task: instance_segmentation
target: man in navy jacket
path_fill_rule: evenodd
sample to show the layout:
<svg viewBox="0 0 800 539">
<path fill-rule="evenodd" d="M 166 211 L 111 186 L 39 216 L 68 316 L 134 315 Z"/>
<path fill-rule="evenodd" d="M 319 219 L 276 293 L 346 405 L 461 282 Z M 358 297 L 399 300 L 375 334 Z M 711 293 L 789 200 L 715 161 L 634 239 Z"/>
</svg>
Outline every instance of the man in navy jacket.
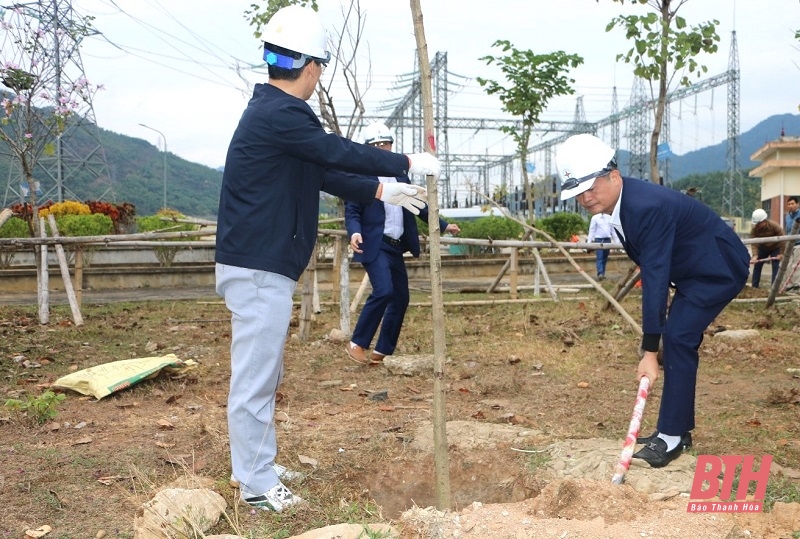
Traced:
<svg viewBox="0 0 800 539">
<path fill-rule="evenodd" d="M 400 155 L 358 144 L 325 131 L 307 103 L 330 57 L 328 37 L 318 15 L 313 10 L 294 5 L 279 10 L 266 25 L 262 38 L 270 82 L 257 85 L 234 133 L 227 154 L 220 196 L 216 242 L 216 288 L 232 314 L 231 375 L 227 412 L 233 478 L 240 487 L 240 499 L 253 508 L 277 511 L 303 502 L 280 481 L 281 467 L 276 466 L 277 443 L 274 423 L 275 397 L 283 372 L 283 351 L 292 309 L 292 296 L 298 279 L 307 264 L 317 237 L 320 191 L 364 202 L 376 198 L 418 212 L 424 205 L 425 189 L 407 185 L 381 185 L 363 178 L 347 177 L 341 173 L 400 175 L 410 173 L 438 175 L 439 163 L 431 154 Z"/>
<path fill-rule="evenodd" d="M 637 379 L 647 375 L 652 384 L 660 373 L 657 358 L 659 343 L 663 339 L 664 383 L 656 433 L 638 440 L 646 445 L 633 456 L 643 459 L 653 467 L 665 466 L 691 444 L 691 431 L 695 426 L 695 387 L 699 360 L 698 351 L 706 328 L 745 285 L 749 271 L 749 252 L 735 232 L 704 204 L 677 191 L 633 178 L 623 178 L 616 167 L 615 152 L 594 135 L 582 134 L 568 138 L 557 152 L 558 171 L 561 181 L 561 200 L 573 197 L 591 214 L 604 213 L 611 215 L 612 225 L 628 256 L 640 267 L 642 276 L 642 357 L 637 368 Z M 674 294 L 668 311 L 669 288 L 674 288 Z"/>
<path fill-rule="evenodd" d="M 408 250 L 415 258 L 421 254 L 417 224 L 414 214 L 400 207 L 388 205 L 374 199 L 368 202 L 347 202 L 345 206 L 345 222 L 351 246 L 355 253 L 352 260 L 363 263 L 373 290 L 364 305 L 346 350 L 350 358 L 361 364 L 380 363 L 385 356 L 393 354 L 397 345 L 409 299 L 408 278 L 403 256 Z M 382 123 L 378 122 L 366 126 L 362 134 L 365 144 L 378 147 L 391 152 L 394 138 L 390 129 Z M 410 183 L 407 174 L 395 177 L 384 177 L 370 176 L 370 182 L 383 184 Z M 449 223 L 439 218 L 441 232 L 460 233 L 458 225 Z M 381 329 L 376 346 L 369 358 L 365 355 L 380 324 Z M 428 215 L 426 207 L 421 209 L 418 217 L 427 222 Z"/>
</svg>

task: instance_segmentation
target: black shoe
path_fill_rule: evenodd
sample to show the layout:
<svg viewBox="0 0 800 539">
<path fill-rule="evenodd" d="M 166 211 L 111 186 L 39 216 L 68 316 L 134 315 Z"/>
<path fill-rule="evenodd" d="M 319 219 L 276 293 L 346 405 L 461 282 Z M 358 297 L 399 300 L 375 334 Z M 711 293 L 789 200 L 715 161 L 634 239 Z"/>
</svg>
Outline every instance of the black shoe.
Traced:
<svg viewBox="0 0 800 539">
<path fill-rule="evenodd" d="M 692 439 L 691 432 L 687 432 L 682 435 L 679 445 L 683 448 L 684 452 L 692 447 Z M 650 436 L 644 437 L 637 437 L 636 444 L 642 444 L 647 445 L 651 442 L 658 437 L 659 432 L 656 429 Z"/>
<path fill-rule="evenodd" d="M 672 451 L 667 451 L 667 444 L 662 438 L 656 438 L 632 456 L 635 458 L 642 459 L 654 468 L 660 468 L 665 466 L 680 455 L 684 449 L 680 442 Z"/>
</svg>

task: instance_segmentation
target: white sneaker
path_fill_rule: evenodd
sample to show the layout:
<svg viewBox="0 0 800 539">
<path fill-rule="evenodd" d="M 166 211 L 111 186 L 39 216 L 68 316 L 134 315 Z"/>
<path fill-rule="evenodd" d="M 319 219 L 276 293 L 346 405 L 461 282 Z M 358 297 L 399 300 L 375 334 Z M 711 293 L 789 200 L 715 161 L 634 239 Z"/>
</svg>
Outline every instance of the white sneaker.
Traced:
<svg viewBox="0 0 800 539">
<path fill-rule="evenodd" d="M 306 476 L 301 472 L 289 469 L 286 467 L 276 463 L 273 464 L 273 468 L 281 481 L 289 481 L 289 482 L 303 479 Z"/>
<path fill-rule="evenodd" d="M 280 481 L 289 481 L 289 482 L 303 479 L 306 475 L 301 472 L 289 469 L 279 464 L 275 463 L 273 467 Z M 240 485 L 238 479 L 231 473 L 229 485 L 234 488 L 239 488 Z"/>
<path fill-rule="evenodd" d="M 254 508 L 269 511 L 280 512 L 286 508 L 304 503 L 303 499 L 293 494 L 286 486 L 279 482 L 278 484 L 266 492 L 260 495 L 254 495 L 240 490 L 240 499 L 247 504 Z"/>
</svg>

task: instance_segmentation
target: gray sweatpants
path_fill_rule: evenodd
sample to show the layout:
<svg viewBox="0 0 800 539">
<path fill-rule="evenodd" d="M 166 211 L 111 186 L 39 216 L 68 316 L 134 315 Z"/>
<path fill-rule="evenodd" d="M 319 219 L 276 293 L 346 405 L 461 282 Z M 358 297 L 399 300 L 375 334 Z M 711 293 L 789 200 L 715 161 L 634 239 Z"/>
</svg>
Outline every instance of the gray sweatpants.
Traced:
<svg viewBox="0 0 800 539">
<path fill-rule="evenodd" d="M 240 482 L 243 495 L 260 495 L 280 482 L 272 466 L 277 453 L 276 429 L 274 424 L 275 396 L 283 374 L 283 352 L 292 309 L 292 296 L 297 282 L 287 277 L 274 273 L 220 264 L 216 264 L 216 291 L 225 301 L 227 307 L 232 314 L 231 375 L 227 414 L 233 476 Z"/>
</svg>

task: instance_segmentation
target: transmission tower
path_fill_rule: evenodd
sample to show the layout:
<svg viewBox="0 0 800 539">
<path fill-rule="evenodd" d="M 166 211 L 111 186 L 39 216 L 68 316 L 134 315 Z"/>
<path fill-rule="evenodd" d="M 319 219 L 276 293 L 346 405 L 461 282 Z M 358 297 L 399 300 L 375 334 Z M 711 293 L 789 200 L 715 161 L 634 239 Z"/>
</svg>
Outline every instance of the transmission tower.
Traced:
<svg viewBox="0 0 800 539">
<path fill-rule="evenodd" d="M 649 177 L 648 140 L 650 129 L 649 123 L 650 113 L 650 108 L 642 105 L 648 101 L 643 78 L 635 77 L 633 85 L 630 106 L 636 108 L 636 112 L 628 118 L 626 135 L 629 140 L 628 146 L 630 154 L 628 166 L 628 174 L 634 177 L 645 179 Z"/>
<path fill-rule="evenodd" d="M 433 90 L 434 126 L 434 140 L 437 146 L 436 151 L 442 162 L 442 172 L 439 178 L 440 201 L 443 206 L 448 207 L 452 201 L 450 180 L 452 160 L 450 160 L 448 134 L 448 96 L 449 90 L 448 84 L 447 52 L 437 52 L 430 66 Z M 403 145 L 403 129 L 411 129 L 412 153 L 424 151 L 424 135 L 421 90 L 421 85 L 419 75 L 418 58 L 415 58 L 415 70 L 413 74 L 404 76 L 405 80 L 409 82 L 406 86 L 408 90 L 404 96 L 394 103 L 393 110 L 383 122 L 395 130 L 397 151 L 407 151 Z"/>
<path fill-rule="evenodd" d="M 578 125 L 582 124 L 586 122 L 586 117 L 585 110 L 583 102 L 583 96 L 579 96 L 576 100 L 576 104 L 573 121 L 574 124 Z M 575 130 L 577 133 L 578 129 Z"/>
<path fill-rule="evenodd" d="M 616 151 L 619 147 L 620 141 L 620 136 L 619 121 L 611 122 L 610 128 L 611 134 L 611 139 L 610 141 L 612 149 L 613 147 Z M 615 85 L 612 90 L 612 106 L 611 115 L 614 116 L 619 113 L 618 103 L 617 88 Z"/>
<path fill-rule="evenodd" d="M 668 99 L 665 105 L 665 107 L 660 136 L 660 143 L 664 144 L 668 149 L 671 138 L 670 128 L 671 112 L 671 105 Z M 661 170 L 662 178 L 658 178 L 654 179 L 654 183 L 662 183 L 657 181 L 663 179 L 662 185 L 669 185 L 670 153 L 668 151 L 664 158 Z"/>
<path fill-rule="evenodd" d="M 743 190 L 742 185 L 744 180 L 739 163 L 740 155 L 740 142 L 739 138 L 740 118 L 740 72 L 736 32 L 735 29 L 732 33 L 728 70 L 732 77 L 727 88 L 727 144 L 726 155 L 727 171 L 723 187 L 723 210 L 727 212 L 729 216 L 743 217 Z"/>
<path fill-rule="evenodd" d="M 54 151 L 52 156 L 43 156 L 38 160 L 34 175 L 41 187 L 41 193 L 36 197 L 43 201 L 53 199 L 58 202 L 64 201 L 65 197 L 77 200 L 114 198 L 105 152 L 100 137 L 90 96 L 80 110 L 68 118 L 68 128 L 52 142 Z M 5 17 L 17 18 L 20 25 L 25 21 L 37 21 L 41 32 L 39 57 L 36 61 L 54 64 L 54 77 L 44 83 L 43 89 L 52 95 L 61 96 L 64 88 L 71 88 L 76 82 L 87 79 L 80 53 L 80 45 L 84 36 L 97 34 L 80 15 L 73 10 L 71 0 L 49 0 L 16 4 L 5 13 Z M 12 159 L 4 202 L 4 206 L 15 200 L 24 201 L 27 186 L 19 163 Z M 75 181 L 80 178 L 83 188 Z"/>
</svg>

